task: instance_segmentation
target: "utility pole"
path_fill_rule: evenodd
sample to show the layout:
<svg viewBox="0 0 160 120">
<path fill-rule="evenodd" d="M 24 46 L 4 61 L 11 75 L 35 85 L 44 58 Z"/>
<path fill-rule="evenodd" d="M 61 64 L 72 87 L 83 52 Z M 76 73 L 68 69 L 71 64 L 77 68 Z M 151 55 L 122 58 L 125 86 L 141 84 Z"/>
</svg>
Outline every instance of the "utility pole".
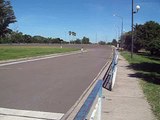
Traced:
<svg viewBox="0 0 160 120">
<path fill-rule="evenodd" d="M 131 47 L 131 58 L 133 58 L 133 53 L 134 43 L 133 45 L 134 41 L 134 14 L 138 12 L 140 8 L 140 6 L 138 5 L 136 6 L 136 10 L 135 12 L 133 7 L 134 5 L 134 1 L 132 0 L 132 15 L 131 22 L 132 26 L 131 24 L 132 30 L 132 34 Z"/>
</svg>

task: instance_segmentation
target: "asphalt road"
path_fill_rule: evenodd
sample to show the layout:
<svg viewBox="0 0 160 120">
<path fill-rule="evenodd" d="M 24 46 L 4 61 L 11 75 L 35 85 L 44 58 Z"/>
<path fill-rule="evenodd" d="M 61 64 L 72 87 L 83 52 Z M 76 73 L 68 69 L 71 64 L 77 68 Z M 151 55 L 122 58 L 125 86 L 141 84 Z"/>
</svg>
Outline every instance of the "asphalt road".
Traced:
<svg viewBox="0 0 160 120">
<path fill-rule="evenodd" d="M 111 48 L 107 47 L 89 47 L 87 53 L 78 54 L 53 58 L 42 60 L 23 63 L 5 66 L 0 67 L 0 107 L 6 108 L 10 108 L 24 110 L 29 110 L 49 112 L 66 113 L 74 104 L 94 79 L 97 75 L 108 59 L 111 54 Z"/>
</svg>

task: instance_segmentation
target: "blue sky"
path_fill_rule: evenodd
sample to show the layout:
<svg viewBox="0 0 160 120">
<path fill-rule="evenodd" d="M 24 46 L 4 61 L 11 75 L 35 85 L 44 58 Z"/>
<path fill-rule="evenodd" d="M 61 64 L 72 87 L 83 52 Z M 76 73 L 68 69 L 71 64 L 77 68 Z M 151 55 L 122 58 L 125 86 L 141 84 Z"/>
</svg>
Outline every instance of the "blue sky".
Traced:
<svg viewBox="0 0 160 120">
<path fill-rule="evenodd" d="M 47 37 L 54 37 L 52 38 L 58 37 L 62 38 L 68 41 L 71 39 L 68 34 L 68 31 L 73 31 L 77 33 L 76 38 L 81 38 L 85 36 L 90 38 L 91 42 L 96 42 L 101 40 L 106 41 L 111 41 L 115 38 L 120 34 L 121 24 L 121 19 L 112 15 L 116 14 L 123 17 L 124 21 L 124 31 L 128 31 L 131 30 L 131 0 L 11 0 L 11 6 L 12 4 L 17 19 L 17 23 L 15 23 L 10 26 L 13 30 L 17 30 L 25 34 L 34 35 L 39 35 Z M 149 20 L 153 20 L 160 23 L 160 0 L 134 0 L 134 6 L 138 5 L 142 6 L 141 7 L 140 11 L 134 15 L 134 23 L 142 24 Z"/>
</svg>

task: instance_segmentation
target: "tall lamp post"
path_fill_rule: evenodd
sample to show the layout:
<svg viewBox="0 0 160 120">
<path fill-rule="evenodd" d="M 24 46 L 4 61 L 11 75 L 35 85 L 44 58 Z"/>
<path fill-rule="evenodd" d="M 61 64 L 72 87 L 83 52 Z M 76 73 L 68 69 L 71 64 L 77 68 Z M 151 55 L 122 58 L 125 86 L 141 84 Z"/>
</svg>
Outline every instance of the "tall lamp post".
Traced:
<svg viewBox="0 0 160 120">
<path fill-rule="evenodd" d="M 123 17 L 115 14 L 112 16 L 115 16 L 121 19 L 122 20 L 121 27 L 121 46 L 119 47 L 122 47 L 122 43 L 123 35 Z"/>
<path fill-rule="evenodd" d="M 134 5 L 134 1 L 132 0 L 132 26 L 131 24 L 132 30 L 132 35 L 131 48 L 131 58 L 133 58 L 133 43 L 134 39 L 133 41 L 134 37 L 133 33 L 134 31 L 134 27 L 133 29 L 134 23 L 133 25 L 134 21 L 134 14 L 135 14 L 139 11 L 140 7 L 139 5 L 136 6 L 136 10 L 135 12 L 133 7 Z"/>
</svg>

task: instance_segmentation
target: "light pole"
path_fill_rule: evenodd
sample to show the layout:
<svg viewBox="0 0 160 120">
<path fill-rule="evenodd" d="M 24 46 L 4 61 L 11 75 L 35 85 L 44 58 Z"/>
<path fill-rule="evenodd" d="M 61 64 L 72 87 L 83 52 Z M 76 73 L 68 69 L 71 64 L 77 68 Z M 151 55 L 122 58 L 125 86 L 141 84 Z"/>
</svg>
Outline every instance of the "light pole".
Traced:
<svg viewBox="0 0 160 120">
<path fill-rule="evenodd" d="M 120 34 L 120 30 L 119 26 L 115 25 L 114 26 L 116 33 L 116 37 L 115 37 L 117 41 L 119 37 L 121 33 Z"/>
<path fill-rule="evenodd" d="M 121 27 L 121 43 L 120 47 L 122 47 L 123 34 L 123 17 L 115 14 L 112 16 L 115 16 L 121 19 L 122 20 Z"/>
<path fill-rule="evenodd" d="M 134 11 L 133 4 L 134 6 L 134 1 L 132 0 L 132 26 L 131 24 L 132 30 L 132 35 L 131 48 L 131 58 L 133 58 L 133 47 L 134 35 L 133 36 L 134 28 L 133 30 L 134 23 L 133 25 L 134 21 L 134 14 L 138 12 L 140 8 L 140 6 L 138 4 L 136 7 L 136 11 Z"/>
</svg>

